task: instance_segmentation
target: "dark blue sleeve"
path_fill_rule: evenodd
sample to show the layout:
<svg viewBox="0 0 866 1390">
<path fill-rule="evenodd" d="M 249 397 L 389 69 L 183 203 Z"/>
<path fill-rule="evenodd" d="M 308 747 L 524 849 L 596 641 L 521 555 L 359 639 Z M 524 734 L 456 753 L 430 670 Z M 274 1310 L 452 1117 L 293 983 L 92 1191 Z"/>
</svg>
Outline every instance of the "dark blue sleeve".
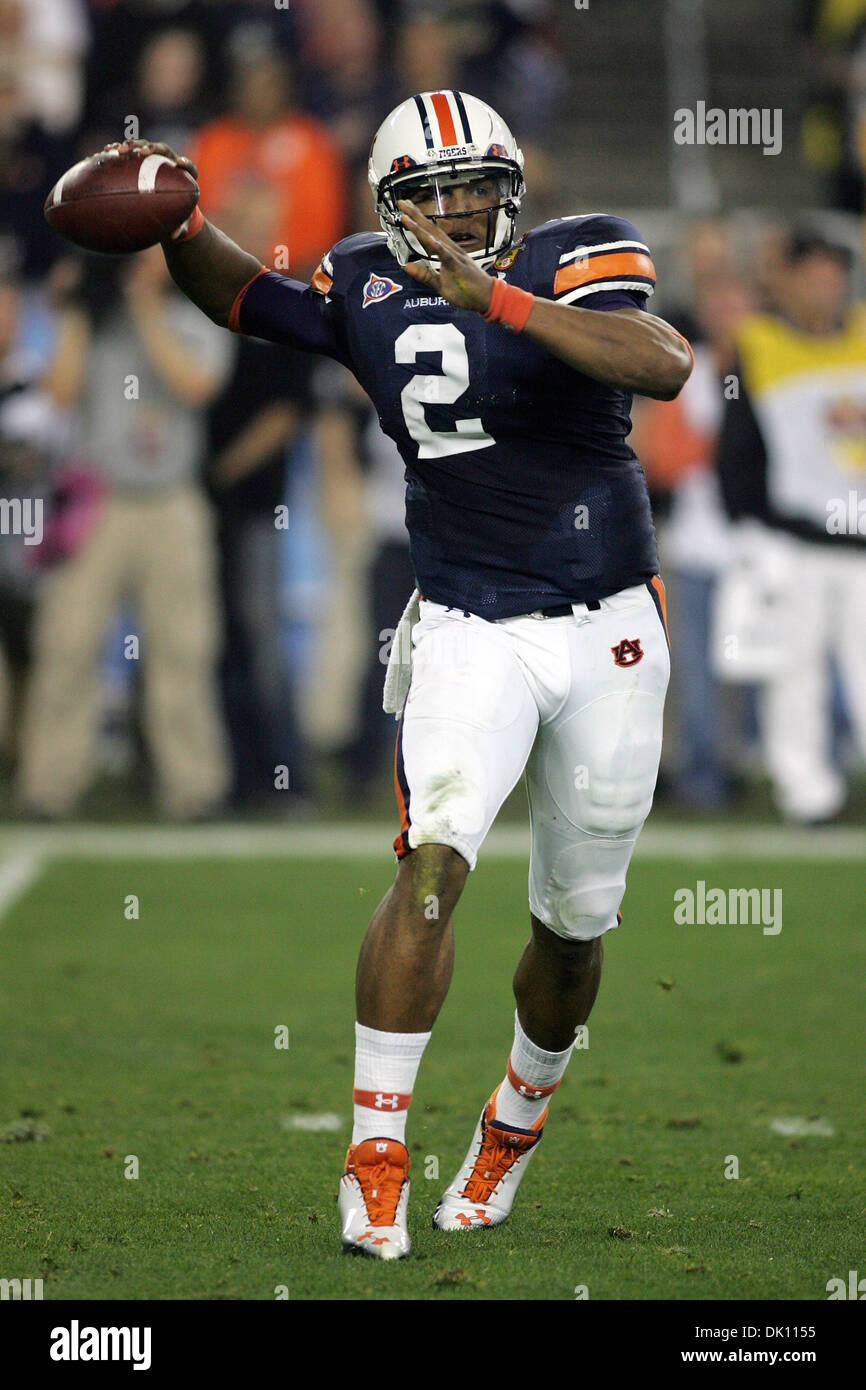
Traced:
<svg viewBox="0 0 866 1390">
<path fill-rule="evenodd" d="M 626 308 L 646 309 L 647 294 L 636 290 L 623 290 L 599 291 L 587 296 L 581 303 L 580 307 L 603 310 L 612 310 Z"/>
<path fill-rule="evenodd" d="M 232 309 L 228 325 L 234 332 L 330 357 L 351 367 L 338 303 L 308 285 L 290 279 L 272 271 L 261 272 L 241 290 Z"/>
</svg>

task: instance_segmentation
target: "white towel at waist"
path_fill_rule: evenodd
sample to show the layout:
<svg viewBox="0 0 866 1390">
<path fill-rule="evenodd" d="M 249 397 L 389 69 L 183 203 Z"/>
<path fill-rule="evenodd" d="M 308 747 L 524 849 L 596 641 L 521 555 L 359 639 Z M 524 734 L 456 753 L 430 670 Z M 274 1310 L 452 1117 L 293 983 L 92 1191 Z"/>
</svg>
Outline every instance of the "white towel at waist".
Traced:
<svg viewBox="0 0 866 1390">
<path fill-rule="evenodd" d="M 407 695 L 411 678 L 412 654 L 412 632 L 420 617 L 419 601 L 421 596 L 416 588 L 407 604 L 394 634 L 386 672 L 383 695 L 383 710 L 399 717 Z"/>
</svg>

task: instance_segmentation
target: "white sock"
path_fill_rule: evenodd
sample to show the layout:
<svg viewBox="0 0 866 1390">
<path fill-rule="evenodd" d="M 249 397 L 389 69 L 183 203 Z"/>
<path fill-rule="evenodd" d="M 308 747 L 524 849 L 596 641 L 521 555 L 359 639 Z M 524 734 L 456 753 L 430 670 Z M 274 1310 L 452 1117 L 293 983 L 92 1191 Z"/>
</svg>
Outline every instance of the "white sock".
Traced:
<svg viewBox="0 0 866 1390">
<path fill-rule="evenodd" d="M 496 1103 L 496 1120 L 522 1129 L 530 1129 L 539 1118 L 548 1104 L 549 1096 L 562 1079 L 573 1050 L 573 1043 L 564 1052 L 548 1052 L 534 1044 L 525 1033 L 515 1010 L 515 1039 L 509 1059 L 507 1074 L 500 1088 Z"/>
<path fill-rule="evenodd" d="M 408 1107 L 421 1059 L 431 1033 L 391 1033 L 368 1028 L 355 1022 L 356 1043 L 354 1093 L 354 1122 L 352 1143 L 356 1144 L 368 1138 L 389 1138 L 404 1143 Z"/>
</svg>

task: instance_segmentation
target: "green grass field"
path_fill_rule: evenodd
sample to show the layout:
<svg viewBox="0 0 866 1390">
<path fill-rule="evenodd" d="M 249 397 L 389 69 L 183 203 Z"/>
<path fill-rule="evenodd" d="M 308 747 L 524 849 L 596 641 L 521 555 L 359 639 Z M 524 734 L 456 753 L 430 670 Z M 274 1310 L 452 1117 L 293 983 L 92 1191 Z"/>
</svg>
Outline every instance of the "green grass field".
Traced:
<svg viewBox="0 0 866 1390">
<path fill-rule="evenodd" d="M 584 1051 L 576 1052 L 511 1221 L 496 1231 L 446 1235 L 429 1227 L 436 1198 L 465 1151 L 482 1101 L 502 1075 L 511 1037 L 511 975 L 526 935 L 525 863 L 515 859 L 479 863 L 459 910 L 456 979 L 424 1060 L 410 1116 L 413 1259 L 389 1266 L 341 1257 L 335 1199 L 351 1114 L 354 961 L 367 920 L 393 873 L 386 842 L 378 859 L 53 859 L 0 923 L 0 1132 L 0 1277 L 43 1277 L 45 1299 L 272 1299 L 281 1285 L 292 1299 L 570 1299 L 585 1285 L 590 1299 L 826 1299 L 827 1280 L 862 1266 L 863 862 L 635 860 L 624 905 L 625 925 L 608 939 L 605 975 Z M 702 877 L 715 886 L 782 888 L 783 930 L 772 937 L 756 926 L 677 926 L 672 894 Z M 308 1132 L 292 1127 L 326 1113 L 339 1116 L 339 1130 Z M 772 1121 L 803 1120 L 804 1133 L 779 1133 Z M 123 914 L 130 893 L 139 897 L 138 921 Z M 274 1047 L 279 1026 L 289 1028 L 289 1049 Z"/>
</svg>

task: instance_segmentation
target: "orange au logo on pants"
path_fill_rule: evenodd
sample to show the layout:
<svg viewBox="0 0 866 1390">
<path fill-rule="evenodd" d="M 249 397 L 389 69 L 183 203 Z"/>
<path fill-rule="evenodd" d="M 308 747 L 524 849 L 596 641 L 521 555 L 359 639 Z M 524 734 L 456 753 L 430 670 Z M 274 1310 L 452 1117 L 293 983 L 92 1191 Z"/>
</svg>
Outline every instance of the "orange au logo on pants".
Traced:
<svg viewBox="0 0 866 1390">
<path fill-rule="evenodd" d="M 619 666 L 632 666 L 641 660 L 644 654 L 641 647 L 640 639 L 624 639 L 611 649 L 615 662 Z"/>
</svg>

